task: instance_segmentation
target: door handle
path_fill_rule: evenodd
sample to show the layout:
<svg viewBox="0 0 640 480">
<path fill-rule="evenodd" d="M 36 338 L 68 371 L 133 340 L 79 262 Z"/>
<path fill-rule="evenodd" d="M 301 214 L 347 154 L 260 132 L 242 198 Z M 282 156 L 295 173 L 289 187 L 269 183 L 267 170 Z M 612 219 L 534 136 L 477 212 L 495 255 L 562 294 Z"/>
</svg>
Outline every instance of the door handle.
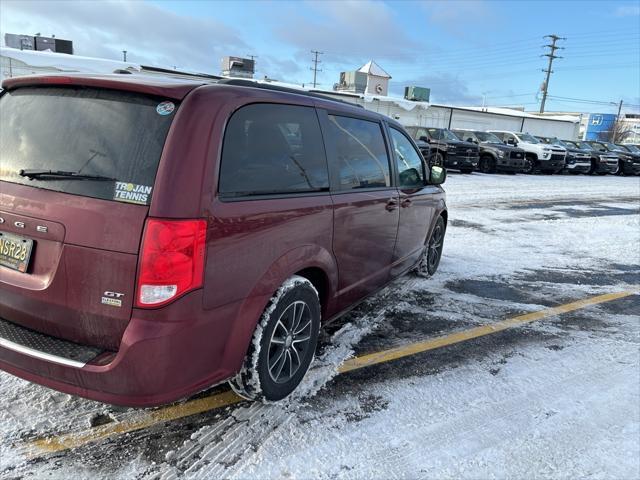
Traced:
<svg viewBox="0 0 640 480">
<path fill-rule="evenodd" d="M 406 198 L 401 201 L 401 207 L 405 208 L 411 206 L 412 202 L 410 198 Z"/>
<path fill-rule="evenodd" d="M 398 207 L 398 203 L 395 198 L 390 198 L 392 199 L 389 199 L 385 207 L 386 210 L 388 211 L 392 211 L 397 209 Z"/>
</svg>

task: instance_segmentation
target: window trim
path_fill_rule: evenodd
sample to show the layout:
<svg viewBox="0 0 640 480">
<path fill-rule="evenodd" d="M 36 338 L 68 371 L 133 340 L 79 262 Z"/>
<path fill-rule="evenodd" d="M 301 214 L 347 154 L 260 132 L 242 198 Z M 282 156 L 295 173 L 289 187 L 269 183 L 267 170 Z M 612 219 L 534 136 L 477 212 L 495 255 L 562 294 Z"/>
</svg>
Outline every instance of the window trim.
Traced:
<svg viewBox="0 0 640 480">
<path fill-rule="evenodd" d="M 241 105 L 234 109 L 228 116 L 223 127 L 220 151 L 217 161 L 217 183 L 214 190 L 214 198 L 218 199 L 222 202 L 232 202 L 254 200 L 261 200 L 307 196 L 322 196 L 330 194 L 331 182 L 331 171 L 329 165 L 324 131 L 321 116 L 318 110 L 314 105 L 310 105 L 288 102 L 253 101 Z M 298 191 L 274 193 L 237 195 L 233 193 L 220 192 L 220 184 L 222 176 L 222 164 L 224 153 L 224 144 L 229 128 L 230 120 L 243 108 L 258 105 L 296 107 L 300 107 L 312 109 L 315 113 L 318 124 L 324 159 L 329 185 L 329 189 L 321 189 L 305 191 Z"/>
</svg>

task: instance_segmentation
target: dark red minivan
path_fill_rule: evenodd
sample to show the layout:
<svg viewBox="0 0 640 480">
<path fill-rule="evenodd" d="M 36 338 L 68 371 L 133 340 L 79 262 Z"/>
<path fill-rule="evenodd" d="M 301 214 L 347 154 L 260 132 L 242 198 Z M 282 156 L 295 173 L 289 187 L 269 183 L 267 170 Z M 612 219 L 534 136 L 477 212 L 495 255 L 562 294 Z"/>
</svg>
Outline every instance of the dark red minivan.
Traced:
<svg viewBox="0 0 640 480">
<path fill-rule="evenodd" d="M 447 220 L 442 168 L 427 166 L 413 141 L 395 120 L 317 94 L 243 81 L 227 80 L 211 83 L 118 74 L 103 76 L 34 76 L 5 80 L 0 102 L 0 369 L 52 388 L 112 404 L 147 406 L 171 402 L 228 379 L 236 392 L 249 399 L 279 400 L 292 392 L 302 379 L 314 355 L 319 328 L 411 268 L 428 276 L 438 267 Z"/>
</svg>

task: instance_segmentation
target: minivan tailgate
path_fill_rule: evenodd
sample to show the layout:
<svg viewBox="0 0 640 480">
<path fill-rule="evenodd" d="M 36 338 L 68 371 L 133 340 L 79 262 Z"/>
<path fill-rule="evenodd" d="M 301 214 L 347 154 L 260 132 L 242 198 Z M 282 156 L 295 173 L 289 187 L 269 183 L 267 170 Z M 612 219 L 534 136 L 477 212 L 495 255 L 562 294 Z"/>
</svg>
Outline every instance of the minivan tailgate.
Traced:
<svg viewBox="0 0 640 480">
<path fill-rule="evenodd" d="M 131 315 L 134 293 L 139 243 L 148 207 L 74 196 L 71 201 L 67 194 L 2 182 L 0 192 L 0 231 L 31 240 L 33 244 L 28 270 L 24 273 L 0 266 L 0 317 L 40 332 L 79 343 L 116 350 Z"/>
<path fill-rule="evenodd" d="M 62 339 L 106 349 L 117 349 L 132 314 L 139 247 L 165 142 L 179 104 L 176 100 L 156 95 L 87 86 L 48 83 L 15 88 L 0 92 L 0 219 L 0 317 L 7 321 Z"/>
</svg>

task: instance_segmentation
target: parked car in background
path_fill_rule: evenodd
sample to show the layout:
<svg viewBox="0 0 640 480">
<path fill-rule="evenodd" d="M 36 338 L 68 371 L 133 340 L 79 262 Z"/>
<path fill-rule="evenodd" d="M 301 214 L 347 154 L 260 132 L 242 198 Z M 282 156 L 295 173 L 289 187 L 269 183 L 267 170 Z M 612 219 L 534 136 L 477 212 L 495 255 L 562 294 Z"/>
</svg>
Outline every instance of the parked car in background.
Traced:
<svg viewBox="0 0 640 480">
<path fill-rule="evenodd" d="M 412 136 L 414 140 L 418 140 L 426 142 L 431 146 L 435 164 L 458 170 L 463 173 L 470 173 L 477 168 L 479 160 L 479 146 L 473 143 L 462 141 L 453 133 L 449 129 L 439 128 L 417 127 L 406 127 L 406 129 Z"/>
<path fill-rule="evenodd" d="M 514 173 L 521 172 L 525 169 L 525 152 L 523 149 L 504 144 L 498 137 L 493 134 L 488 132 L 462 129 L 455 129 L 451 131 L 461 140 L 479 145 L 480 151 L 478 170 L 483 173 L 508 172 Z"/>
<path fill-rule="evenodd" d="M 561 140 L 553 137 L 544 137 L 536 136 L 540 141 L 546 144 L 557 145 L 566 149 L 567 153 L 564 171 L 568 173 L 581 173 L 586 174 L 590 173 L 592 167 L 591 162 L 591 155 L 589 150 L 581 149 L 568 141 Z"/>
<path fill-rule="evenodd" d="M 543 144 L 533 136 L 527 133 L 509 131 L 489 130 L 493 133 L 506 144 L 522 148 L 525 152 L 526 165 L 524 173 L 533 173 L 537 171 L 549 174 L 558 173 L 562 171 L 565 165 L 566 151 L 563 147 Z"/>
<path fill-rule="evenodd" d="M 624 175 L 630 175 L 638 173 L 638 164 L 640 161 L 640 156 L 632 153 L 613 143 L 602 141 L 587 141 L 593 148 L 599 152 L 613 154 L 618 157 L 618 167 L 615 171 L 610 173 Z"/>
<path fill-rule="evenodd" d="M 591 169 L 589 173 L 602 175 L 607 174 L 614 174 L 618 172 L 619 168 L 619 159 L 617 155 L 607 152 L 603 152 L 599 151 L 586 141 L 573 141 L 572 143 L 576 145 L 579 148 L 590 152 L 591 158 Z"/>
<path fill-rule="evenodd" d="M 633 156 L 633 162 L 631 166 L 627 170 L 625 173 L 635 174 L 636 175 L 640 175 L 640 148 L 634 145 L 624 144 L 616 144 L 619 148 Z"/>
<path fill-rule="evenodd" d="M 132 75 L 50 75 L 5 79 L 0 100 L 2 163 L 0 178 L 0 369 L 55 389 L 109 403 L 146 407 L 174 401 L 228 379 L 236 392 L 248 399 L 280 400 L 293 391 L 305 375 L 315 353 L 320 324 L 333 319 L 411 268 L 424 277 L 436 273 L 448 220 L 443 189 L 446 171 L 436 165 L 429 170 L 413 141 L 398 122 L 347 103 L 294 90 L 236 80 L 213 83 Z"/>
<path fill-rule="evenodd" d="M 633 152 L 638 153 L 640 153 L 640 145 L 634 144 L 619 144 L 617 145 L 622 146 L 628 149 Z"/>
</svg>

